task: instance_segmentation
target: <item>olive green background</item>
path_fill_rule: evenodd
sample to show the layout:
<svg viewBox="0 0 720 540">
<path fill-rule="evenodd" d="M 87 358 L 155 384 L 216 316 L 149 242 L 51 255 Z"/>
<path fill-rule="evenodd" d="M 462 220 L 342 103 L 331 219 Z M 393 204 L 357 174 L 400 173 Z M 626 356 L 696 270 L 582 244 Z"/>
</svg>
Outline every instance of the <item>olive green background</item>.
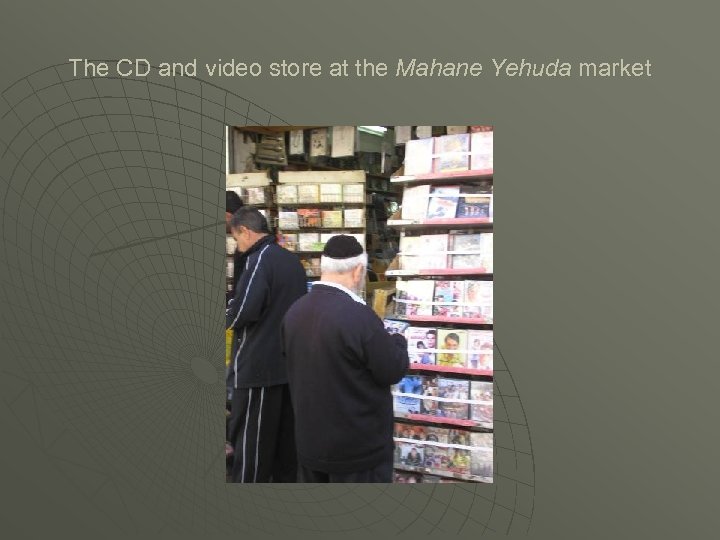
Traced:
<svg viewBox="0 0 720 540">
<path fill-rule="evenodd" d="M 40 2 L 2 7 L 0 110 L 0 409 L 2 439 L 0 528 L 4 537 L 224 537 L 252 533 L 315 535 L 433 534 L 470 536 L 494 532 L 541 537 L 708 536 L 717 530 L 716 360 L 718 147 L 717 9 L 695 1 L 669 8 L 649 1 L 586 4 L 568 1 L 530 2 L 218 2 L 208 5 L 180 2 L 127 2 L 115 10 L 93 2 Z M 492 485 L 345 486 L 225 485 L 222 442 L 223 274 L 223 125 L 228 124 L 367 124 L 430 125 L 491 123 L 495 126 L 497 383 L 496 482 Z M 398 57 L 482 62 L 487 71 L 477 79 L 321 78 L 314 79 L 246 78 L 72 78 L 68 58 L 146 58 L 156 65 L 165 61 L 307 61 L 329 62 L 364 58 L 394 65 Z M 651 78 L 495 78 L 491 58 L 540 61 L 652 61 Z"/>
</svg>

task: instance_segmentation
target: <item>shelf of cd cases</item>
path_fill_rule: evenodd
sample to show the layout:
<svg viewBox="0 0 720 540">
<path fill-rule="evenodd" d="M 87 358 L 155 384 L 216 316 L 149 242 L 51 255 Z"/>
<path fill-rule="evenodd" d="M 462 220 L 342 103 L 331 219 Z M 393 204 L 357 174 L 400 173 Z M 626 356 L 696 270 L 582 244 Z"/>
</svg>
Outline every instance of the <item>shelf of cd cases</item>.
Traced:
<svg viewBox="0 0 720 540">
<path fill-rule="evenodd" d="M 348 171 L 285 171 L 279 173 L 275 201 L 278 211 L 278 238 L 281 245 L 287 249 L 296 253 L 304 266 L 308 278 L 315 279 L 320 276 L 320 256 L 326 242 L 334 235 L 343 234 L 354 236 L 364 248 L 366 241 L 366 222 L 365 215 L 366 193 L 366 173 L 362 169 Z"/>
<path fill-rule="evenodd" d="M 450 136 L 417 143 L 424 153 L 407 154 L 403 170 L 420 173 L 395 175 L 390 181 L 404 184 L 401 208 L 386 223 L 401 230 L 400 251 L 385 274 L 397 279 L 394 312 L 385 316 L 388 332 L 402 332 L 407 338 L 410 367 L 407 376 L 392 389 L 396 422 L 413 422 L 415 430 L 431 432 L 445 427 L 470 433 L 463 445 L 448 445 L 430 441 L 422 433 L 412 439 L 395 435 L 396 455 L 395 470 L 434 475 L 442 478 L 478 482 L 493 482 L 493 276 L 493 207 L 492 132 L 481 135 L 463 135 L 460 139 L 477 138 L 480 155 L 473 157 L 466 139 L 464 148 L 448 149 L 453 140 Z M 455 164 L 462 170 L 442 170 Z M 470 168 L 471 163 L 487 164 Z"/>
</svg>

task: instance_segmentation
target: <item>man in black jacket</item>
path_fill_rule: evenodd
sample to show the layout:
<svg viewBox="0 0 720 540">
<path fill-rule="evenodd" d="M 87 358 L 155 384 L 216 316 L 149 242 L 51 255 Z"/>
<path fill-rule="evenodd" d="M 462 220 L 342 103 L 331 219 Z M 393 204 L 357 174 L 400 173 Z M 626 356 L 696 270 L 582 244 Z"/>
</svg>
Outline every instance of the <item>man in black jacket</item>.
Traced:
<svg viewBox="0 0 720 540">
<path fill-rule="evenodd" d="M 289 395 L 287 374 L 280 343 L 280 326 L 287 309 L 306 292 L 306 276 L 297 256 L 278 246 L 269 231 L 265 218 L 255 208 L 243 207 L 232 216 L 230 224 L 232 234 L 244 256 L 244 263 L 235 294 L 226 311 L 226 327 L 235 329 L 235 341 L 233 346 L 231 378 L 233 382 L 232 416 L 230 421 L 229 438 L 234 447 L 233 482 L 294 482 L 298 479 L 292 408 Z"/>
<path fill-rule="evenodd" d="M 401 334 L 387 334 L 382 322 L 357 294 L 364 281 L 367 257 L 358 241 L 351 236 L 337 235 L 327 242 L 321 260 L 321 281 L 315 283 L 310 291 L 290 308 L 283 321 L 283 336 L 290 389 L 296 421 L 296 436 L 301 477 L 303 482 L 391 482 L 393 469 L 393 402 L 390 387 L 402 378 L 408 367 L 407 343 Z"/>
</svg>

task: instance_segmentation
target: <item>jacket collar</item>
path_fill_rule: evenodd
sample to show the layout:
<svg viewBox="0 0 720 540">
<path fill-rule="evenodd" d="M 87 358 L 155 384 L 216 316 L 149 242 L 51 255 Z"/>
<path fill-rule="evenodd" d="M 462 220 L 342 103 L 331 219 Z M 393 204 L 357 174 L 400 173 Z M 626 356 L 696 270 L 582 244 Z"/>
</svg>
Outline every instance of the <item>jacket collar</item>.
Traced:
<svg viewBox="0 0 720 540">
<path fill-rule="evenodd" d="M 366 305 L 365 301 L 352 291 L 344 286 L 337 283 L 330 282 L 324 281 L 318 281 L 313 284 L 313 287 L 319 285 L 337 289 L 344 292 L 348 295 L 355 301 L 364 305 Z"/>
<path fill-rule="evenodd" d="M 261 249 L 267 245 L 275 242 L 275 238 L 273 234 L 268 234 L 259 240 L 244 252 L 240 252 L 244 255 L 249 255 Z"/>
</svg>

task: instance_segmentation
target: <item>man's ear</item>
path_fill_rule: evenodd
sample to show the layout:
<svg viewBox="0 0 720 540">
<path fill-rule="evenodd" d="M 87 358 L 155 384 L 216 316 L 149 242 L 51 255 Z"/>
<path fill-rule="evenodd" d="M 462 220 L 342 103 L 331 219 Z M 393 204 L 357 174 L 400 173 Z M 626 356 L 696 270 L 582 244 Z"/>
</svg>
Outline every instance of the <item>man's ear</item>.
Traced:
<svg viewBox="0 0 720 540">
<path fill-rule="evenodd" d="M 365 270 L 362 264 L 358 264 L 355 269 L 353 275 L 354 281 L 359 282 L 360 282 L 361 279 Z"/>
</svg>

